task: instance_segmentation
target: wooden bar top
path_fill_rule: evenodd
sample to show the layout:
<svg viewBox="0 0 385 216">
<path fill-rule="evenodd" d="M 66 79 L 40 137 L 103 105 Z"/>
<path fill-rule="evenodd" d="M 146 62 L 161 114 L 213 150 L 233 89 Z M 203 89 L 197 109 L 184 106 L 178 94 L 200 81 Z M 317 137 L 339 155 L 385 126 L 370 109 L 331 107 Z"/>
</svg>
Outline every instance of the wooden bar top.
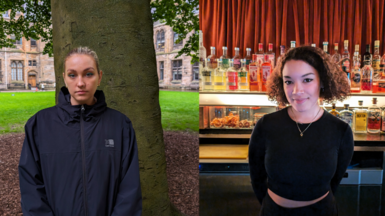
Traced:
<svg viewBox="0 0 385 216">
<path fill-rule="evenodd" d="M 227 145 L 215 144 L 213 145 L 200 145 L 199 148 L 199 158 L 202 159 L 247 159 L 248 155 L 248 145 Z"/>
</svg>

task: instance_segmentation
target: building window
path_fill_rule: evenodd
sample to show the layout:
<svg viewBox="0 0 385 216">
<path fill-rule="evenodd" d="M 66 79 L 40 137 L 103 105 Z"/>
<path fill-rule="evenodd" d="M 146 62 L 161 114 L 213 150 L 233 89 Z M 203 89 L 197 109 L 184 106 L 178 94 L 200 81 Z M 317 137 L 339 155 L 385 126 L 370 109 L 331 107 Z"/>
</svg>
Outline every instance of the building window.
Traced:
<svg viewBox="0 0 385 216">
<path fill-rule="evenodd" d="M 12 61 L 11 65 L 12 79 L 13 80 L 19 81 L 20 79 L 22 82 L 23 78 L 23 65 L 21 61 Z"/>
<path fill-rule="evenodd" d="M 17 41 L 15 36 L 11 36 L 11 39 L 16 41 L 12 43 L 18 45 L 22 45 L 22 38 L 21 38 L 18 40 Z"/>
<path fill-rule="evenodd" d="M 182 78 L 182 60 L 176 60 L 172 61 L 173 63 L 172 71 L 173 75 L 173 81 L 177 80 L 181 80 Z"/>
<path fill-rule="evenodd" d="M 29 60 L 29 66 L 37 66 L 37 64 L 36 60 Z"/>
<path fill-rule="evenodd" d="M 9 17 L 9 13 L 10 12 L 6 11 L 3 13 L 3 17 Z"/>
<path fill-rule="evenodd" d="M 3 75 L 2 74 L 2 63 L 1 65 L 2 61 L 0 58 L 0 82 L 2 82 Z"/>
<path fill-rule="evenodd" d="M 199 62 L 195 62 L 192 67 L 193 75 L 193 81 L 198 80 L 199 80 Z"/>
<path fill-rule="evenodd" d="M 163 80 L 164 74 L 164 63 L 162 60 L 159 65 L 159 80 Z"/>
<path fill-rule="evenodd" d="M 31 46 L 36 46 L 37 44 L 36 40 L 31 38 L 30 43 L 31 41 Z"/>
<path fill-rule="evenodd" d="M 161 30 L 157 32 L 156 41 L 156 45 L 157 49 L 164 49 L 165 45 L 165 34 L 164 30 Z"/>
<path fill-rule="evenodd" d="M 174 32 L 173 35 L 174 41 L 173 39 L 174 43 L 174 46 L 179 46 L 183 45 L 183 40 L 182 40 L 177 43 L 177 41 L 179 37 L 179 35 L 178 34 Z"/>
</svg>

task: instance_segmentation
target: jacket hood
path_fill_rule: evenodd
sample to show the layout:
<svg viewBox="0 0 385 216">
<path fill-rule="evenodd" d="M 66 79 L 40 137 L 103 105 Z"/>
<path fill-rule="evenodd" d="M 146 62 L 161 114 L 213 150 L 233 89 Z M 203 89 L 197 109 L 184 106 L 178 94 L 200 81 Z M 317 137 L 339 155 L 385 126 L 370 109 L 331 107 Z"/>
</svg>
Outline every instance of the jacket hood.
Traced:
<svg viewBox="0 0 385 216">
<path fill-rule="evenodd" d="M 81 113 L 81 105 L 71 105 L 71 104 L 70 100 L 71 96 L 67 88 L 66 87 L 62 87 L 60 92 L 59 95 L 58 102 L 57 106 L 61 112 L 59 112 L 59 114 L 62 119 L 66 124 L 71 121 L 80 121 Z M 98 100 L 95 104 L 91 106 L 84 104 L 85 111 L 84 115 L 84 119 L 85 121 L 89 121 L 99 116 L 107 109 L 107 105 L 105 101 L 105 97 L 103 91 L 101 90 L 97 90 L 94 95 L 94 97 Z"/>
</svg>

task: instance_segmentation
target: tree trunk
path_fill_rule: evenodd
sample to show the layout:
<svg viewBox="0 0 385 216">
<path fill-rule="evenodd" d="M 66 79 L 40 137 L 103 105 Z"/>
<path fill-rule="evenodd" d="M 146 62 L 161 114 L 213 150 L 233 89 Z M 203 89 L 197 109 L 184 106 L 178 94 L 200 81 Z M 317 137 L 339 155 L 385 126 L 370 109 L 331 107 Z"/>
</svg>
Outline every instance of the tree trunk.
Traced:
<svg viewBox="0 0 385 216">
<path fill-rule="evenodd" d="M 150 1 L 136 0 L 51 0 L 51 4 L 53 20 L 53 35 L 55 71 L 56 81 L 56 100 L 60 89 L 64 84 L 62 74 L 64 70 L 64 59 L 67 53 L 72 49 L 79 46 L 87 46 L 96 51 L 100 61 L 100 68 L 103 72 L 103 78 L 99 89 L 104 91 L 108 106 L 121 112 L 128 116 L 131 120 L 136 133 L 138 146 L 141 182 L 143 201 L 143 215 L 180 215 L 171 204 L 168 195 L 168 187 L 166 173 L 166 163 L 161 122 L 161 114 L 159 102 L 159 92 L 153 36 L 153 26 L 150 9 Z"/>
</svg>

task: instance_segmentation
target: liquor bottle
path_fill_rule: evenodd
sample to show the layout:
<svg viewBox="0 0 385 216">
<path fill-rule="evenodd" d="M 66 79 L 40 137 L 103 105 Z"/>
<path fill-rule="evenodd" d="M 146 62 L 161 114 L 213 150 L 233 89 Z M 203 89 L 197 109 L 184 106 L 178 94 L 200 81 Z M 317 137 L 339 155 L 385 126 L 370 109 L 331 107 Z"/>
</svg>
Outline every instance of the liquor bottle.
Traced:
<svg viewBox="0 0 385 216">
<path fill-rule="evenodd" d="M 256 53 L 257 55 L 257 61 L 260 67 L 263 63 L 264 61 L 264 54 L 265 56 L 263 48 L 263 43 L 259 43 L 258 48 L 258 52 Z"/>
<path fill-rule="evenodd" d="M 296 47 L 296 41 L 291 41 L 290 44 L 290 49 L 292 49 Z"/>
<path fill-rule="evenodd" d="M 359 53 L 359 44 L 356 44 L 355 46 L 355 50 L 352 63 L 353 63 L 353 67 L 358 64 L 358 67 L 361 68 L 361 57 Z"/>
<path fill-rule="evenodd" d="M 202 90 L 210 91 L 213 90 L 213 70 L 209 69 L 208 67 L 204 67 L 202 72 L 202 84 L 203 82 Z"/>
<path fill-rule="evenodd" d="M 316 47 L 316 44 L 312 43 L 314 44 L 311 44 L 312 47 Z"/>
<path fill-rule="evenodd" d="M 226 89 L 226 68 L 225 70 L 222 66 L 222 61 L 220 58 L 218 61 L 218 66 L 214 72 L 214 90 L 217 91 L 225 91 Z"/>
<path fill-rule="evenodd" d="M 249 71 L 249 64 L 251 63 L 252 59 L 251 52 L 251 48 L 246 48 L 246 53 L 247 51 L 246 55 L 245 60 L 246 58 L 246 66 Z"/>
<path fill-rule="evenodd" d="M 332 109 L 328 112 L 331 114 L 337 117 L 338 118 L 340 118 L 340 113 L 336 110 L 336 106 L 335 103 L 332 103 Z"/>
<path fill-rule="evenodd" d="M 380 67 L 381 73 L 382 71 L 382 77 L 385 78 L 385 54 L 384 54 L 381 59 Z"/>
<path fill-rule="evenodd" d="M 384 106 L 382 107 L 381 108 L 381 133 L 385 133 L 385 106 Z"/>
<path fill-rule="evenodd" d="M 281 59 L 285 52 L 285 47 L 286 46 L 282 45 L 280 47 L 280 55 L 277 59 L 277 63 L 278 65 L 278 61 L 279 63 Z"/>
<path fill-rule="evenodd" d="M 370 44 L 367 44 L 366 47 L 366 51 L 363 56 L 363 65 L 371 65 L 372 63 L 372 54 L 370 52 Z"/>
<path fill-rule="evenodd" d="M 353 112 L 349 110 L 349 104 L 344 104 L 344 111 L 343 109 L 340 113 L 340 119 L 344 121 L 349 124 L 349 125 L 352 129 L 353 121 Z"/>
<path fill-rule="evenodd" d="M 267 81 L 272 71 L 272 66 L 267 55 L 265 56 L 265 60 L 261 67 L 262 83 L 262 92 L 266 92 L 267 90 Z"/>
<path fill-rule="evenodd" d="M 246 59 L 242 59 L 241 62 L 241 69 L 238 73 L 238 86 L 239 86 L 238 90 L 245 91 L 249 91 L 249 83 L 250 83 L 248 70 L 246 66 Z"/>
<path fill-rule="evenodd" d="M 273 44 L 271 43 L 269 43 L 268 49 L 268 53 L 266 55 L 268 56 L 268 60 L 269 60 L 272 66 L 273 69 L 275 66 L 275 52 L 273 52 Z"/>
<path fill-rule="evenodd" d="M 380 67 L 381 57 L 379 51 L 380 41 L 378 40 L 375 41 L 374 49 L 374 53 L 372 59 L 372 65 L 374 73 L 373 74 L 373 82 L 376 82 L 378 85 L 378 80 L 380 79 L 382 74 L 380 72 Z"/>
<path fill-rule="evenodd" d="M 217 58 L 215 52 L 215 47 L 210 47 L 211 54 L 207 58 L 207 62 L 206 60 L 207 66 L 207 68 L 210 70 L 215 70 L 217 67 Z"/>
<path fill-rule="evenodd" d="M 201 90 L 203 85 L 202 81 L 201 72 L 202 72 L 204 67 L 206 67 L 206 49 L 203 45 L 203 32 L 201 31 L 199 31 L 199 90 Z"/>
<path fill-rule="evenodd" d="M 229 60 L 230 66 L 227 71 L 226 90 L 230 91 L 234 91 L 238 90 L 238 70 L 234 67 L 232 58 Z"/>
<path fill-rule="evenodd" d="M 342 60 L 341 58 L 341 68 L 344 67 L 345 67 L 345 71 L 346 73 L 350 73 L 351 62 L 350 58 L 350 54 L 348 48 L 348 40 L 345 40 L 344 43 L 344 50 L 342 55 L 341 56 Z"/>
<path fill-rule="evenodd" d="M 365 93 L 370 93 L 372 92 L 373 84 L 373 69 L 370 64 L 368 65 L 364 65 L 362 69 L 361 87 L 362 92 Z"/>
<path fill-rule="evenodd" d="M 237 69 L 235 70 L 240 70 L 241 68 L 241 56 L 239 54 L 239 48 L 237 47 L 235 47 L 235 54 L 232 60 L 233 60 L 233 66 Z"/>
<path fill-rule="evenodd" d="M 328 42 L 323 42 L 323 51 L 328 54 L 329 54 L 328 49 Z"/>
<path fill-rule="evenodd" d="M 363 108 L 363 101 L 361 100 L 357 103 L 359 103 L 359 108 L 355 110 L 354 109 L 353 124 L 353 129 L 354 133 L 366 133 L 367 131 L 367 110 Z"/>
<path fill-rule="evenodd" d="M 335 43 L 334 46 L 335 53 L 332 55 L 332 59 L 334 63 L 339 63 L 341 59 L 341 56 L 338 52 L 338 43 Z"/>
<path fill-rule="evenodd" d="M 351 92 L 354 93 L 360 93 L 361 91 L 361 73 L 360 64 L 356 57 L 356 59 L 353 61 L 353 65 L 351 73 Z M 358 52 L 355 52 L 355 56 L 358 55 Z"/>
<path fill-rule="evenodd" d="M 254 54 L 252 56 L 252 61 L 249 66 L 250 84 L 250 91 L 261 91 L 261 82 L 260 67 L 257 60 L 257 56 L 258 55 Z"/>
<path fill-rule="evenodd" d="M 220 58 L 222 61 L 222 68 L 224 69 L 228 69 L 229 67 L 229 57 L 227 53 L 227 47 L 225 46 L 222 47 L 223 54 L 224 55 L 220 56 Z"/>
<path fill-rule="evenodd" d="M 373 104 L 372 106 L 368 108 L 368 119 L 367 132 L 370 133 L 378 133 L 380 132 L 381 122 L 381 111 L 379 107 L 377 105 L 377 98 L 373 98 L 372 102 Z"/>
</svg>

